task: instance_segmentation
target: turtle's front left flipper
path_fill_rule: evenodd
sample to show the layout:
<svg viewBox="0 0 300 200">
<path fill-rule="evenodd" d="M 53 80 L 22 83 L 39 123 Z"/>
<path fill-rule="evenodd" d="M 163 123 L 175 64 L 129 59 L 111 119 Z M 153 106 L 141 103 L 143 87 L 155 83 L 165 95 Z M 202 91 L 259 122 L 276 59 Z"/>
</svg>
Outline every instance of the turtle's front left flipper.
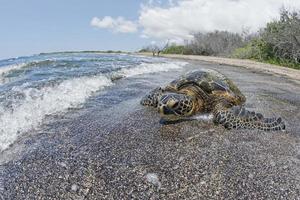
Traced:
<svg viewBox="0 0 300 200">
<path fill-rule="evenodd" d="M 247 110 L 242 106 L 234 106 L 230 108 L 225 108 L 225 107 L 221 105 L 217 105 L 214 111 L 214 122 L 218 124 L 222 124 L 225 128 L 230 129 L 238 129 L 242 128 L 251 129 L 258 129 L 267 131 L 284 130 L 285 130 L 285 124 L 281 117 L 277 118 L 264 118 L 262 114 L 253 112 Z"/>
</svg>

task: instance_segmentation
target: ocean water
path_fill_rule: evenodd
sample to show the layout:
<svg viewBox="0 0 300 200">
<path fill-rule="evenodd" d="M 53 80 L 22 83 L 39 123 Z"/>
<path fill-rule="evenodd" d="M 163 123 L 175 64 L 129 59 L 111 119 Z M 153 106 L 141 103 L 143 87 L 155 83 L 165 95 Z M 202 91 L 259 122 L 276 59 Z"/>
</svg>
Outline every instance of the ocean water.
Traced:
<svg viewBox="0 0 300 200">
<path fill-rule="evenodd" d="M 118 54 L 67 53 L 57 53 L 53 54 L 46 54 L 2 60 L 0 62 L 0 152 L 8 148 L 12 144 L 21 136 L 40 127 L 44 122 L 45 118 L 52 115 L 64 115 L 71 109 L 79 109 L 85 106 L 85 102 L 90 98 L 102 91 L 109 90 L 112 85 L 120 79 L 129 79 L 134 76 L 138 76 L 144 74 L 164 72 L 180 69 L 188 63 L 165 59 L 146 57 L 134 55 Z"/>
</svg>

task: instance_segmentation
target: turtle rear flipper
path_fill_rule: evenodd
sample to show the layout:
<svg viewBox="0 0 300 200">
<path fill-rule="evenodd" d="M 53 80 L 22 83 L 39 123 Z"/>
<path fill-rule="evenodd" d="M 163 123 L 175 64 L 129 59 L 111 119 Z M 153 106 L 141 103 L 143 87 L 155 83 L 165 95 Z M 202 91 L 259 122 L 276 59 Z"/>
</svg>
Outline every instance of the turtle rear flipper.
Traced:
<svg viewBox="0 0 300 200">
<path fill-rule="evenodd" d="M 251 111 L 246 110 L 243 106 L 236 106 L 229 108 L 224 107 L 226 106 L 218 105 L 215 110 L 214 113 L 214 122 L 218 124 L 222 124 L 225 128 L 230 129 L 239 129 L 243 128 L 250 129 L 258 129 L 268 131 L 285 130 L 285 124 L 281 117 L 277 118 L 264 118 L 262 114 Z"/>
</svg>

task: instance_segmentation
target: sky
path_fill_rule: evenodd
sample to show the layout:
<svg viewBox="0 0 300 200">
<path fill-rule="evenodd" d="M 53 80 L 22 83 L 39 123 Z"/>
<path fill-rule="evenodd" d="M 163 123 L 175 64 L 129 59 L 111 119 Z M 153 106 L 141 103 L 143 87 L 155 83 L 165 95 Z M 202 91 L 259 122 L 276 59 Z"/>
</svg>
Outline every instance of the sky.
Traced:
<svg viewBox="0 0 300 200">
<path fill-rule="evenodd" d="M 79 0 L 0 0 L 0 59 L 36 54 L 43 52 L 89 50 L 114 50 L 135 51 L 151 43 L 162 43 L 168 40 L 180 43 L 184 40 L 192 40 L 194 32 L 207 32 L 217 30 L 226 30 L 234 32 L 241 32 L 246 29 L 253 33 L 270 21 L 279 17 L 279 11 L 282 6 L 295 9 L 300 9 L 300 0 L 89 0 L 85 1 Z"/>
</svg>

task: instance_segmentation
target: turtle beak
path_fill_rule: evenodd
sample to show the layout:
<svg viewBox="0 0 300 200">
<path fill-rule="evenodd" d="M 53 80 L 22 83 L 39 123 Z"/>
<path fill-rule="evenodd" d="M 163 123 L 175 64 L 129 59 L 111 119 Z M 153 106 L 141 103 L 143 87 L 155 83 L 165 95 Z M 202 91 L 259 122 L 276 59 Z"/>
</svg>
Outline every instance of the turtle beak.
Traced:
<svg viewBox="0 0 300 200">
<path fill-rule="evenodd" d="M 171 109 L 170 111 L 169 107 L 168 109 L 167 106 L 163 105 L 161 105 L 158 107 L 158 111 L 161 115 L 165 115 L 172 114 L 173 113 Z"/>
<path fill-rule="evenodd" d="M 162 114 L 167 115 L 174 114 L 174 111 L 173 111 L 166 106 L 161 106 L 159 112 Z"/>
</svg>

